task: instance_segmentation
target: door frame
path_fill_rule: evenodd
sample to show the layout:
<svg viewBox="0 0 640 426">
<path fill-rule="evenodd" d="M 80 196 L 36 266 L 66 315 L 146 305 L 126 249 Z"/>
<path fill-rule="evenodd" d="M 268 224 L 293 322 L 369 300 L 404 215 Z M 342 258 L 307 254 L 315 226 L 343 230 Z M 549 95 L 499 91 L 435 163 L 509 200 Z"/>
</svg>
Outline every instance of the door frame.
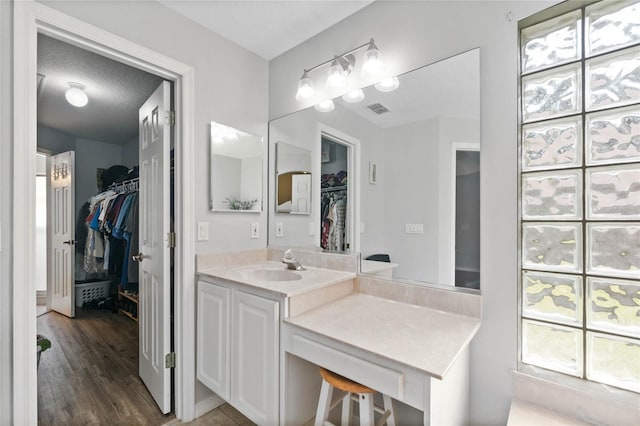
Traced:
<svg viewBox="0 0 640 426">
<path fill-rule="evenodd" d="M 13 39 L 13 160 L 15 165 L 13 185 L 13 207 L 12 272 L 13 310 L 13 375 L 12 379 L 13 401 L 13 424 L 37 424 L 37 374 L 35 345 L 33 339 L 37 331 L 35 289 L 31 264 L 35 247 L 35 166 L 37 114 L 36 89 L 33 78 L 37 72 L 37 33 L 44 34 L 162 77 L 174 83 L 176 119 L 175 131 L 175 158 L 177 169 L 175 177 L 175 228 L 176 232 L 174 308 L 175 312 L 174 335 L 176 362 L 174 386 L 175 394 L 175 414 L 178 419 L 188 421 L 193 419 L 195 411 L 195 316 L 188 314 L 193 312 L 195 296 L 194 233 L 192 225 L 194 214 L 194 69 L 190 66 L 34 1 L 14 1 Z"/>
<path fill-rule="evenodd" d="M 315 198 L 317 205 L 312 205 L 312 211 L 317 211 L 316 217 L 318 221 L 316 227 L 317 236 L 316 241 L 317 248 L 321 246 L 321 211 L 320 207 L 321 199 L 321 195 L 319 189 L 321 186 L 321 162 L 320 164 L 322 140 L 323 135 L 335 142 L 347 146 L 348 180 L 347 195 L 348 199 L 347 212 L 346 222 L 350 229 L 350 239 L 349 237 L 350 248 L 345 253 L 356 253 L 360 251 L 360 236 L 361 232 L 360 217 L 360 183 L 361 171 L 360 167 L 361 159 L 361 141 L 352 136 L 322 123 L 318 123 L 316 134 L 316 143 L 314 149 L 314 156 L 317 160 L 312 166 L 312 193 L 314 188 L 318 188 L 319 196 Z"/>
<path fill-rule="evenodd" d="M 451 215 L 452 219 L 450 223 L 450 239 L 451 243 L 450 264 L 449 270 L 451 286 L 455 287 L 456 253 L 456 212 L 457 204 L 456 206 L 457 170 L 457 151 L 475 151 L 480 152 L 480 143 L 472 142 L 453 142 L 451 145 L 451 173 L 450 177 L 451 189 Z M 481 214 L 479 210 L 477 214 Z"/>
</svg>

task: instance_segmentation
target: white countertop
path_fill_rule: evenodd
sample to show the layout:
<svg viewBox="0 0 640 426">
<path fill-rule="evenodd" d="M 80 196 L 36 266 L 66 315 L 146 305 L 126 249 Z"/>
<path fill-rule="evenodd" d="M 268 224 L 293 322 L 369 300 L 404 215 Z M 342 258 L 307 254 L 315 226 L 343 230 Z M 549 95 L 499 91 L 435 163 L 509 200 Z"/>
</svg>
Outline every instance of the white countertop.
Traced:
<svg viewBox="0 0 640 426">
<path fill-rule="evenodd" d="M 308 267 L 302 271 L 288 271 L 292 274 L 299 275 L 301 279 L 289 281 L 276 281 L 278 280 L 267 281 L 255 277 L 251 272 L 260 270 L 281 271 L 286 270 L 286 266 L 280 262 L 262 262 L 253 264 L 231 267 L 227 266 L 202 270 L 197 273 L 202 277 L 206 277 L 222 279 L 231 281 L 270 292 L 277 296 L 289 297 L 304 293 L 314 289 L 320 288 L 350 279 L 356 278 L 357 274 L 352 272 L 347 272 L 320 268 Z"/>
<path fill-rule="evenodd" d="M 444 377 L 462 351 L 470 342 L 480 327 L 480 320 L 427 308 L 362 294 L 354 294 L 286 320 L 285 322 L 414 368 L 440 379 Z"/>
</svg>

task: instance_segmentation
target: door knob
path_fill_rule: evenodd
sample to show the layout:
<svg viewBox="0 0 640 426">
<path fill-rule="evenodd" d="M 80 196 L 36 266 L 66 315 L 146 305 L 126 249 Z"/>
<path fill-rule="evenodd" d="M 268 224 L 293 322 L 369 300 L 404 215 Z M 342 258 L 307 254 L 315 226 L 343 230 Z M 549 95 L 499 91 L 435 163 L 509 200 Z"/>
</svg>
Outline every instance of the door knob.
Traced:
<svg viewBox="0 0 640 426">
<path fill-rule="evenodd" d="M 141 253 L 136 254 L 138 255 L 134 255 L 133 254 L 132 259 L 137 262 L 141 262 L 144 258 L 145 256 Z"/>
<path fill-rule="evenodd" d="M 73 245 L 78 241 L 72 240 L 67 240 L 69 241 L 64 241 L 63 244 L 72 245 Z"/>
</svg>

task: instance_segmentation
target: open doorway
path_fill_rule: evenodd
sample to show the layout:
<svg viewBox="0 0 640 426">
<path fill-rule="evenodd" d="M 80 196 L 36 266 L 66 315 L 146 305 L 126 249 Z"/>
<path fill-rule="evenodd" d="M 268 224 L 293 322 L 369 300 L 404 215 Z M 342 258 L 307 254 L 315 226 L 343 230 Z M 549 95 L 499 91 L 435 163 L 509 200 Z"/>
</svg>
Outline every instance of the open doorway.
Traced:
<svg viewBox="0 0 640 426">
<path fill-rule="evenodd" d="M 352 252 L 359 250 L 359 237 L 360 221 L 357 212 L 359 208 L 359 185 L 360 141 L 348 135 L 330 127 L 320 124 L 318 128 L 317 153 L 319 159 L 318 172 L 319 177 L 315 181 L 320 193 L 318 215 L 319 224 L 317 245 L 325 251 Z"/>
<path fill-rule="evenodd" d="M 453 187 L 453 199 L 455 216 L 454 229 L 454 282 L 456 287 L 466 288 L 479 290 L 480 286 L 480 158 L 479 145 L 472 144 L 453 143 L 453 174 L 454 178 Z"/>
<path fill-rule="evenodd" d="M 47 159 L 47 154 L 38 153 L 36 156 L 36 201 L 35 222 L 36 248 L 35 255 L 36 311 L 38 316 L 42 315 L 47 312 L 48 308 L 47 295 L 47 179 L 46 175 Z"/>
<path fill-rule="evenodd" d="M 48 333 L 52 341 L 51 352 L 41 359 L 38 377 L 38 400 L 40 424 L 78 422 L 145 423 L 163 418 L 167 408 L 159 409 L 139 378 L 139 322 L 138 273 L 130 270 L 136 265 L 131 259 L 130 242 L 149 218 L 138 214 L 138 185 L 141 160 L 140 131 L 138 111 L 162 82 L 162 78 L 39 33 L 38 38 L 38 117 L 37 148 L 50 154 L 52 159 L 69 152 L 74 164 L 68 169 L 50 165 L 45 180 L 51 181 L 69 170 L 73 185 L 65 198 L 66 208 L 57 208 L 54 195 L 49 197 L 48 230 L 53 232 L 57 223 L 72 223 L 63 244 L 70 246 L 71 263 L 64 274 L 57 273 L 52 264 L 61 262 L 52 249 L 46 251 L 50 268 L 47 281 L 49 287 L 60 287 L 59 276 L 72 277 L 67 289 L 72 314 L 53 308 L 75 318 L 71 320 L 55 312 L 38 319 L 38 333 Z M 69 105 L 65 99 L 65 91 L 80 80 L 90 100 L 85 108 Z M 167 201 L 166 209 L 156 211 L 169 222 L 172 209 Z M 168 149 L 161 170 L 171 171 Z M 51 398 L 62 387 L 71 389 L 61 397 Z M 70 371 L 68 375 L 50 374 L 59 369 Z M 113 410 L 113 406 L 123 406 L 126 400 L 127 411 Z M 166 308 L 163 321 L 169 322 L 170 310 Z M 105 215 L 93 227 L 93 218 L 98 218 L 101 213 Z M 55 244 L 54 237 L 49 237 L 49 248 Z M 36 253 L 41 251 L 40 242 L 36 242 Z M 94 377 L 103 378 L 97 387 Z M 166 271 L 172 262 L 166 259 Z M 149 133 L 157 131 L 148 126 Z"/>
</svg>

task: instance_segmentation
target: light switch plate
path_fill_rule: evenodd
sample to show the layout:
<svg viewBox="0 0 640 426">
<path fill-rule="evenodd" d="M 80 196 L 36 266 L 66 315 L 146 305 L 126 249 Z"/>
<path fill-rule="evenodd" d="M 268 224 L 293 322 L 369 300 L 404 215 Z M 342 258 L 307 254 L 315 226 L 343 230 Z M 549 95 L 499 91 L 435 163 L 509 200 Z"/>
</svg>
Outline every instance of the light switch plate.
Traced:
<svg viewBox="0 0 640 426">
<path fill-rule="evenodd" d="M 275 231 L 276 235 L 274 236 L 279 237 L 283 237 L 283 223 L 281 222 L 276 222 Z"/>
<path fill-rule="evenodd" d="M 209 237 L 209 235 L 208 222 L 198 222 L 197 225 L 197 240 L 200 241 L 208 241 Z"/>
<path fill-rule="evenodd" d="M 255 239 L 259 238 L 259 223 L 257 222 L 252 222 L 251 225 L 251 230 L 250 237 L 251 239 Z"/>
</svg>

